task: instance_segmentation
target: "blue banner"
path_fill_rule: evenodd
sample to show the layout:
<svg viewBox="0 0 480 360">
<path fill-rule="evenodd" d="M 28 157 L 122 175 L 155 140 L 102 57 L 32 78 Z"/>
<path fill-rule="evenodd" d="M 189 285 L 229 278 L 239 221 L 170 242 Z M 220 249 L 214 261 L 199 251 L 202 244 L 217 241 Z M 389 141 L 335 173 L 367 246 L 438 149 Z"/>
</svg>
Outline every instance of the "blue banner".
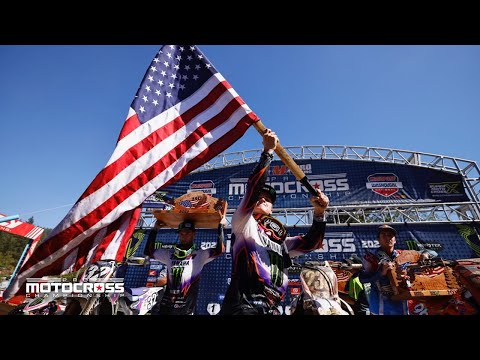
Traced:
<svg viewBox="0 0 480 360">
<path fill-rule="evenodd" d="M 454 202 L 469 201 L 464 188 L 460 175 L 443 172 L 439 170 L 422 168 L 409 165 L 358 161 L 352 160 L 326 160 L 313 159 L 309 160 L 296 160 L 310 181 L 312 187 L 321 189 L 330 199 L 331 205 L 380 204 L 411 202 Z M 192 191 L 202 191 L 217 198 L 226 199 L 230 208 L 234 208 L 238 205 L 244 194 L 247 180 L 256 163 L 247 164 L 212 170 L 187 175 L 179 181 L 162 189 L 167 196 L 175 198 Z M 288 208 L 311 207 L 308 191 L 298 182 L 287 167 L 281 161 L 273 161 L 270 167 L 267 182 L 277 190 L 277 197 L 275 207 Z"/>
</svg>

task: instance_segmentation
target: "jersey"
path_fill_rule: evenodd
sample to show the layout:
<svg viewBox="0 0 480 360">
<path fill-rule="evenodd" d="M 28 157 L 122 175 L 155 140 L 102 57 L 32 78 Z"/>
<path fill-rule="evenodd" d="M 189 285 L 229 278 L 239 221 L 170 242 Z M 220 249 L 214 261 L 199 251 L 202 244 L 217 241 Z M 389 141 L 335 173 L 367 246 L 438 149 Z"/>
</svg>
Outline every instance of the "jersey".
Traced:
<svg viewBox="0 0 480 360">
<path fill-rule="evenodd" d="M 153 257 L 166 265 L 167 269 L 167 286 L 159 307 L 159 314 L 172 315 L 189 315 L 194 314 L 198 296 L 200 275 L 204 265 L 213 260 L 224 252 L 224 239 L 223 226 L 219 224 L 218 231 L 218 238 L 216 247 L 204 250 L 199 249 L 195 249 L 186 256 L 180 256 L 174 249 L 158 249 L 153 252 Z"/>
<path fill-rule="evenodd" d="M 370 283 L 370 289 L 368 297 L 370 312 L 377 315 L 409 315 L 408 304 L 407 300 L 391 300 L 390 298 L 394 293 L 388 276 L 381 276 L 381 263 L 386 262 L 392 262 L 401 254 L 402 250 L 393 250 L 392 254 L 388 254 L 379 247 L 374 254 L 368 253 L 364 256 L 363 263 L 364 269 L 359 274 L 359 278 L 362 283 Z M 432 257 L 438 254 L 432 250 L 423 250 L 419 253 L 427 252 Z"/>
<path fill-rule="evenodd" d="M 322 246 L 325 229 L 325 222 L 314 219 L 312 226 L 306 235 L 302 236 L 286 237 L 283 242 L 274 238 L 267 227 L 262 224 L 259 216 L 253 217 L 253 210 L 266 179 L 267 169 L 272 161 L 273 156 L 265 152 L 261 156 L 259 162 L 249 178 L 245 195 L 232 218 L 232 278 L 222 305 L 221 314 L 274 314 L 278 312 L 277 307 L 284 297 L 288 283 L 288 274 L 287 270 L 290 265 L 290 258 L 309 252 Z"/>
<path fill-rule="evenodd" d="M 394 250 L 390 256 L 384 251 L 379 248 L 374 252 L 376 254 L 368 253 L 364 256 L 363 263 L 364 269 L 359 274 L 359 278 L 362 283 L 370 283 L 371 285 L 368 301 L 371 314 L 378 315 L 408 315 L 408 310 L 407 301 L 403 300 L 391 300 L 390 298 L 394 293 L 388 276 L 382 276 L 381 273 L 382 268 L 381 263 L 384 262 L 393 262 L 398 257 L 402 250 Z"/>
</svg>

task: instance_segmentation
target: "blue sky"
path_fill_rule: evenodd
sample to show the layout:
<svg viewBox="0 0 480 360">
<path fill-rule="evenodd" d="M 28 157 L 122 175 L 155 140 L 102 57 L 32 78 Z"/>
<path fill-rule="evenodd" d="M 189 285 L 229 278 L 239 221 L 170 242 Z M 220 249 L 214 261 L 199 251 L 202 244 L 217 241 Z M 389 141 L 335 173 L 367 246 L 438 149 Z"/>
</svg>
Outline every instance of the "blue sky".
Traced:
<svg viewBox="0 0 480 360">
<path fill-rule="evenodd" d="M 480 46 L 389 46 L 253 45 L 199 45 L 200 49 L 229 82 L 266 126 L 276 130 L 283 146 L 316 145 L 344 145 L 377 146 L 439 154 L 479 161 L 480 107 Z M 0 213 L 8 215 L 19 214 L 23 221 L 34 215 L 36 225 L 54 228 L 74 203 L 109 159 L 133 98 L 148 66 L 161 45 L 107 46 L 76 46 L 0 46 L 0 103 L 2 108 L 0 142 L 3 164 L 0 179 Z M 261 136 L 252 128 L 226 152 L 261 148 Z"/>
</svg>

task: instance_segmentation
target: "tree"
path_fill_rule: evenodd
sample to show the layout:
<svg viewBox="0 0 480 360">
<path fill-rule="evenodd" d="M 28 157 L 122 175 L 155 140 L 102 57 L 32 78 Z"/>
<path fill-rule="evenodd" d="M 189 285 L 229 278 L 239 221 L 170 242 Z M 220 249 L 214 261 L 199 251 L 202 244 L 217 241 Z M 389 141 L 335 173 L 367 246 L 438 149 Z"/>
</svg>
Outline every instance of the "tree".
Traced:
<svg viewBox="0 0 480 360">
<path fill-rule="evenodd" d="M 2 231 L 0 231 L 0 275 L 10 275 L 13 271 L 25 247 L 29 240 L 28 238 L 23 237 L 15 235 Z"/>
</svg>

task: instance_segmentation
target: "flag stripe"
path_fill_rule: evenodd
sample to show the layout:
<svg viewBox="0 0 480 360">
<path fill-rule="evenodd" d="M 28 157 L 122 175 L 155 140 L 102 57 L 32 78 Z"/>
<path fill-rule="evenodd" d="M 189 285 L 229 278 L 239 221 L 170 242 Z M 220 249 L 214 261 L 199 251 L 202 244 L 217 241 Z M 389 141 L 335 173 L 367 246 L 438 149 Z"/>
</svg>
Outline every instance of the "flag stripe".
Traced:
<svg viewBox="0 0 480 360">
<path fill-rule="evenodd" d="M 141 160 L 141 166 L 136 163 L 131 164 L 132 170 L 128 169 L 131 176 L 125 179 L 120 175 L 115 178 L 116 182 L 115 183 L 111 182 L 105 187 L 99 190 L 92 195 L 93 199 L 87 198 L 79 202 L 75 207 L 81 207 L 83 201 L 92 207 L 92 202 L 107 198 L 108 196 L 112 197 L 117 190 L 116 196 L 120 195 L 117 193 L 123 188 L 132 186 L 132 183 L 124 183 L 135 175 L 141 176 L 142 172 L 148 172 L 152 170 L 157 171 L 162 171 L 172 163 L 169 159 L 173 153 L 175 157 L 185 153 L 187 149 L 191 147 L 191 143 L 183 141 L 179 143 L 176 141 L 176 147 L 168 153 L 166 153 L 166 146 L 157 147 L 148 154 L 149 159 L 143 158 Z M 204 128 L 211 129 L 213 124 L 214 126 L 222 120 L 216 117 L 208 122 L 209 123 L 202 128 L 196 128 L 197 132 L 204 134 L 206 134 Z M 234 102 L 230 102 L 225 111 L 219 114 L 229 114 L 228 110 L 234 110 L 233 106 Z M 145 168 L 154 161 L 158 161 L 154 168 Z M 195 138 L 195 133 L 192 133 L 187 139 L 191 141 Z M 241 100 L 237 99 L 237 104 L 243 103 Z M 81 215 L 83 215 L 81 211 L 76 211 Z M 93 204 L 98 207 L 102 204 Z M 102 190 L 107 193 L 101 193 Z"/>
<path fill-rule="evenodd" d="M 119 136 L 117 140 L 117 143 L 119 143 L 121 139 L 122 139 L 129 134 L 139 127 L 141 123 L 137 116 L 135 112 L 132 108 L 129 108 L 129 112 L 126 120 L 123 127 L 122 128 Z"/>
<path fill-rule="evenodd" d="M 229 142 L 227 140 L 227 136 L 218 140 L 210 145 L 209 148 L 200 153 L 192 160 L 186 164 L 186 166 L 173 177 L 165 183 L 165 186 L 169 185 L 182 178 L 184 175 L 189 173 L 197 168 L 214 157 L 216 152 L 220 153 L 228 148 L 231 144 L 232 138 L 234 142 L 239 139 L 248 128 L 251 124 L 251 122 L 258 118 L 252 113 L 245 115 L 241 122 L 240 122 L 232 129 L 227 133 Z"/>
<path fill-rule="evenodd" d="M 151 63 L 134 98 L 112 154 L 108 162 L 83 193 L 69 212 L 23 265 L 4 294 L 7 299 L 15 294 L 29 277 L 63 273 L 75 270 L 84 265 L 100 259 L 122 260 L 129 239 L 139 218 L 142 203 L 152 194 L 166 184 L 174 182 L 203 164 L 233 144 L 258 118 L 243 101 L 230 85 L 206 58 L 196 46 L 171 46 L 163 46 Z"/>
<path fill-rule="evenodd" d="M 176 166 L 179 161 L 183 159 L 182 163 L 186 163 L 185 157 L 186 147 L 191 148 L 192 146 L 182 144 L 195 141 L 199 138 L 193 133 L 168 154 L 146 171 L 142 173 L 112 196 L 106 201 L 70 227 L 57 234 L 57 246 L 65 246 L 69 239 L 74 239 L 71 246 L 77 246 L 76 240 L 81 241 L 91 234 L 84 235 L 80 232 L 89 222 L 93 222 L 97 219 L 105 219 L 110 218 L 111 214 L 119 211 L 117 197 L 128 200 L 132 199 L 133 189 L 138 189 L 140 184 L 145 183 L 149 186 L 156 183 L 155 179 L 151 176 L 160 173 L 156 178 L 161 178 L 160 182 L 163 184 L 170 179 L 165 180 L 163 174 L 170 173 L 169 168 Z M 212 138 L 220 138 L 226 135 L 221 133 L 215 136 L 215 132 L 220 131 L 228 127 L 229 122 L 237 121 L 238 110 L 229 118 L 229 120 L 216 128 L 210 133 L 209 142 L 204 142 L 203 146 L 204 148 L 212 143 Z M 30 266 L 34 265 L 37 260 L 34 255 L 25 266 L 26 270 Z M 41 244 L 36 253 L 37 257 L 42 258 Z M 92 231 L 97 229 L 95 224 L 88 230 Z M 172 159 L 179 159 L 166 169 L 167 165 L 172 164 Z M 236 134 L 230 132 L 230 135 L 237 139 Z M 252 121 L 256 118 L 252 116 L 247 118 Z M 231 143 L 230 137 L 224 140 Z M 48 244 L 45 242 L 45 249 L 48 249 Z M 211 123 L 215 124 L 215 119 L 212 119 Z M 175 174 L 184 166 L 182 165 Z M 199 141 L 205 140 L 205 136 Z M 150 176 L 145 175 L 148 172 Z M 141 202 L 135 205 L 140 205 Z"/>
<path fill-rule="evenodd" d="M 145 157 L 137 159 L 138 161 L 129 165 L 115 178 L 115 182 L 110 182 L 90 195 L 94 200 L 87 197 L 78 202 L 71 211 L 69 220 L 73 222 L 77 221 L 87 214 L 88 210 L 101 205 L 97 202 L 112 195 L 123 187 L 127 185 L 127 181 L 129 181 L 135 176 L 148 169 L 151 164 L 164 156 L 168 149 L 177 146 L 179 141 L 186 137 L 183 132 L 174 136 L 164 139 L 160 146 L 154 147 Z M 60 223 L 53 231 L 51 236 L 55 236 L 60 232 L 68 228 L 72 223 Z M 236 95 L 238 103 L 243 105 L 246 111 L 251 111 L 243 102 L 234 91 L 230 90 L 228 84 L 225 86 L 232 95 Z M 186 127 L 186 132 L 193 132 L 195 124 L 191 124 Z M 220 104 L 216 103 L 213 111 L 217 112 L 221 110 L 216 107 L 219 105 L 223 108 L 224 99 Z M 100 179 L 109 176 L 102 171 L 102 176 L 96 178 Z M 86 209 L 79 209 L 83 203 L 87 203 Z M 206 119 L 196 119 L 200 123 Z M 99 182 L 96 186 L 100 186 Z M 125 173 L 127 177 L 123 176 Z M 98 203 L 91 203 L 95 201 Z M 151 142 L 157 142 L 153 140 Z"/>
<path fill-rule="evenodd" d="M 230 94 L 224 91 L 230 89 L 230 85 L 224 81 L 216 86 L 209 95 L 193 107 L 189 108 L 181 115 L 170 119 L 169 113 L 165 113 L 160 115 L 159 127 L 155 129 L 151 128 L 156 124 L 150 124 L 153 120 L 147 123 L 133 135 L 129 139 L 125 139 L 123 146 L 119 144 L 119 148 L 126 147 L 129 151 L 121 151 L 115 152 L 106 168 L 104 168 L 80 198 L 80 200 L 92 194 L 113 179 L 122 171 L 146 154 L 156 146 L 161 143 L 163 148 L 166 146 L 165 141 L 171 136 L 179 131 L 191 132 L 195 124 L 187 126 L 195 117 L 203 113 L 213 105 L 215 105 L 215 111 L 230 99 L 225 98 Z M 214 104 L 223 94 L 226 94 L 220 103 Z M 203 114 L 203 120 L 208 119 L 209 113 Z M 169 139 L 178 141 L 179 134 Z M 187 128 L 183 129 L 184 125 Z M 118 158 L 111 160 L 118 156 Z M 116 154 L 121 153 L 121 155 Z"/>
<path fill-rule="evenodd" d="M 108 165 L 117 159 L 139 141 L 148 136 L 155 131 L 178 117 L 188 117 L 192 115 L 201 113 L 201 109 L 206 110 L 208 102 L 202 100 L 207 94 L 214 98 L 209 101 L 212 105 L 212 101 L 223 93 L 219 84 L 223 83 L 228 90 L 231 87 L 220 74 L 214 74 L 198 92 L 174 106 L 161 113 L 153 118 L 148 122 L 139 127 L 134 131 L 120 141 L 110 159 Z M 196 107 L 200 104 L 200 108 L 190 113 L 191 109 Z M 235 97 L 239 95 L 234 92 L 233 95 Z"/>
</svg>

